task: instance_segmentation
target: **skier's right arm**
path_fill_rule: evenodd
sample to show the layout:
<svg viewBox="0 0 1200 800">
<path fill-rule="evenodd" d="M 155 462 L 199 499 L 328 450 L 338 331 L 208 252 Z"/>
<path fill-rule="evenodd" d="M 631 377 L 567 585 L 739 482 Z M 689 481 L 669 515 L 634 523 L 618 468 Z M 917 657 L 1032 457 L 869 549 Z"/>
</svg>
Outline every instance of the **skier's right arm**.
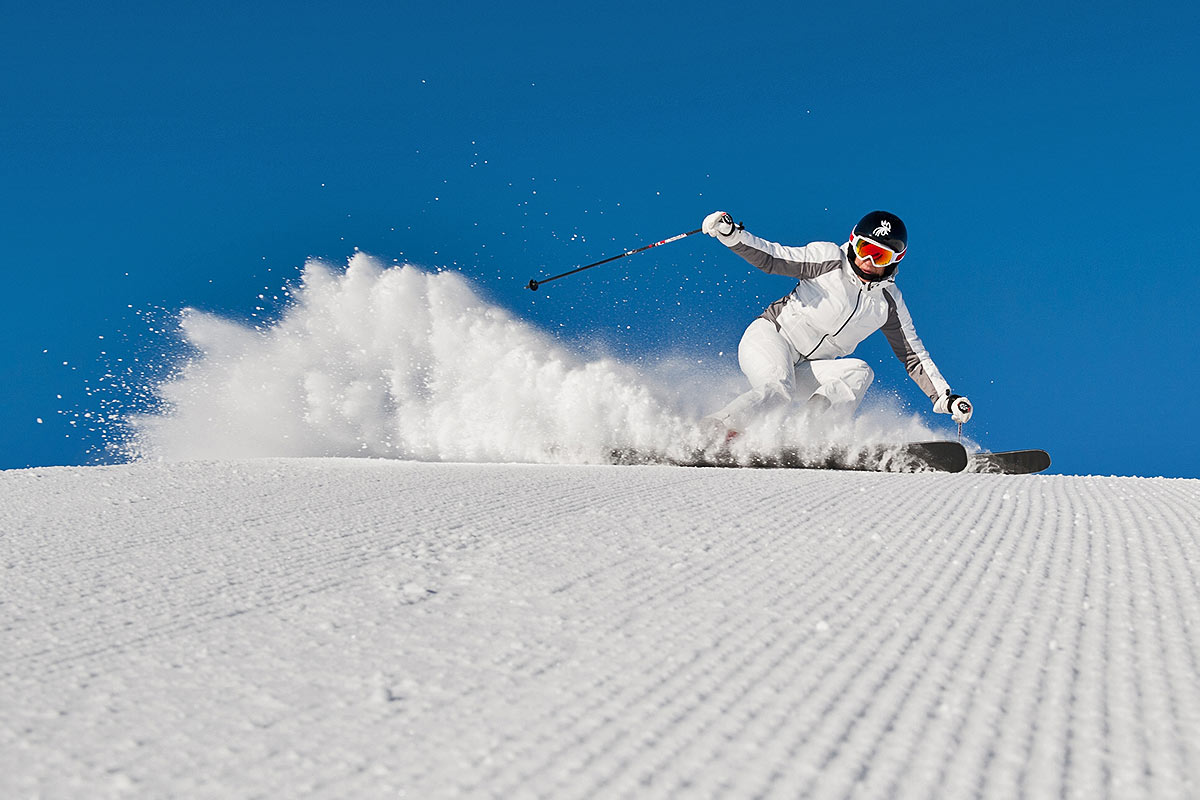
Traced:
<svg viewBox="0 0 1200 800">
<path fill-rule="evenodd" d="M 799 279 L 810 279 L 840 267 L 842 256 L 841 248 L 832 242 L 816 242 L 800 247 L 786 246 L 762 239 L 748 232 L 739 224 L 735 224 L 726 212 L 714 212 L 705 219 L 703 230 L 726 245 L 734 252 L 765 273 L 783 275 Z"/>
</svg>

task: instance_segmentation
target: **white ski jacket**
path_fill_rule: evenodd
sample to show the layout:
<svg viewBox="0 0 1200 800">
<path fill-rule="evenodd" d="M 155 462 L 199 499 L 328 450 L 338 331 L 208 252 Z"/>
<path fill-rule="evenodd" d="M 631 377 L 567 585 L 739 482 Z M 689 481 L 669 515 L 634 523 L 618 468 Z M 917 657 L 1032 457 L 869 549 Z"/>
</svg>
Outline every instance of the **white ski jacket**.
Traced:
<svg viewBox="0 0 1200 800">
<path fill-rule="evenodd" d="M 770 305 L 761 316 L 774 324 L 779 332 L 792 344 L 805 360 L 826 359 L 849 355 L 871 333 L 882 328 L 890 345 L 912 379 L 932 401 L 950 392 L 950 388 L 917 335 L 910 315 L 893 277 L 870 283 L 863 282 L 852 269 L 847 246 L 829 242 L 814 242 L 802 247 L 785 246 L 762 239 L 744 230 L 736 229 L 729 235 L 716 237 L 733 251 L 764 272 L 799 279 L 791 293 Z"/>
</svg>

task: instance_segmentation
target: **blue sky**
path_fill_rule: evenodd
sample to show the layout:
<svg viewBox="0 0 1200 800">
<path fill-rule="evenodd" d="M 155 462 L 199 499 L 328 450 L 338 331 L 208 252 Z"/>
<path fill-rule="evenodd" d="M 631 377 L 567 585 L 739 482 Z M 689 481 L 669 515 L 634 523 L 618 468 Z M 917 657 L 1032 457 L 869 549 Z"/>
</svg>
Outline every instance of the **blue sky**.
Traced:
<svg viewBox="0 0 1200 800">
<path fill-rule="evenodd" d="M 494 301 L 568 341 L 599 340 L 629 360 L 670 350 L 731 361 L 743 327 L 791 284 L 759 273 L 706 237 L 695 237 L 553 284 L 537 297 L 522 288 L 527 281 L 694 228 L 708 211 L 725 208 L 764 238 L 790 244 L 844 239 L 855 220 L 873 207 L 893 210 L 907 221 L 911 246 L 899 279 L 923 339 L 952 385 L 977 403 L 970 434 L 990 449 L 1045 446 L 1066 473 L 1198 476 L 1196 376 L 1190 361 L 1200 276 L 1188 244 L 1198 213 L 1196 9 L 1168 2 L 1133 11 L 1106 4 L 1029 3 L 969 9 L 961 4 L 760 5 L 611 3 L 582 10 L 537 4 L 279 4 L 217 2 L 179 8 L 147 3 L 15 3 L 0 30 L 0 182 L 0 253 L 4 266 L 0 467 L 89 463 L 100 438 L 88 430 L 101 408 L 105 373 L 130 367 L 150 375 L 171 363 L 170 337 L 153 332 L 188 305 L 252 322 L 278 311 L 270 297 L 312 255 L 342 262 L 358 248 L 383 258 L 460 269 Z M 919 411 L 928 405 L 877 334 L 858 351 L 876 366 L 876 391 L 897 391 Z"/>
</svg>

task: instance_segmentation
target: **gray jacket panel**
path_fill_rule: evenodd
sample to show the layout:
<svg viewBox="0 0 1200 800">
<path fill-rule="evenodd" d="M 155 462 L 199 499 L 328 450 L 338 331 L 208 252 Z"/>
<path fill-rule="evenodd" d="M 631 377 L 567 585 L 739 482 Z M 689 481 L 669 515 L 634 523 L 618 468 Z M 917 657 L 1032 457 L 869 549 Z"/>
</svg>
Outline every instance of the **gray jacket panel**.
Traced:
<svg viewBox="0 0 1200 800">
<path fill-rule="evenodd" d="M 738 230 L 730 238 L 736 237 L 735 242 L 726 244 L 731 250 L 759 269 L 769 274 L 777 274 L 799 279 L 811 279 L 839 268 L 842 263 L 842 251 L 838 245 L 827 242 L 815 242 L 802 247 L 785 246 L 759 238 L 743 230 Z"/>
<path fill-rule="evenodd" d="M 889 310 L 887 319 L 881 328 L 896 357 L 903 362 L 910 377 L 932 401 L 936 402 L 939 396 L 949 392 L 949 387 L 933 362 L 916 332 L 910 316 L 897 287 L 893 285 L 884 288 L 884 295 L 887 299 Z"/>
</svg>

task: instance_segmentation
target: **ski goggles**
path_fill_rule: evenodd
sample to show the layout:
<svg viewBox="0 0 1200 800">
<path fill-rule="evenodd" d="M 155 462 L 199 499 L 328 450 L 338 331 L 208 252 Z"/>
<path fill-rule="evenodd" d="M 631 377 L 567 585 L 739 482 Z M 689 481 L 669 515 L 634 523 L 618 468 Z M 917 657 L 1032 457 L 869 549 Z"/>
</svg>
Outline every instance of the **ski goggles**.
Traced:
<svg viewBox="0 0 1200 800">
<path fill-rule="evenodd" d="M 870 259 L 875 265 L 880 267 L 899 262 L 903 259 L 905 251 L 897 252 L 858 235 L 852 238 L 852 246 L 854 251 L 859 258 Z"/>
</svg>

